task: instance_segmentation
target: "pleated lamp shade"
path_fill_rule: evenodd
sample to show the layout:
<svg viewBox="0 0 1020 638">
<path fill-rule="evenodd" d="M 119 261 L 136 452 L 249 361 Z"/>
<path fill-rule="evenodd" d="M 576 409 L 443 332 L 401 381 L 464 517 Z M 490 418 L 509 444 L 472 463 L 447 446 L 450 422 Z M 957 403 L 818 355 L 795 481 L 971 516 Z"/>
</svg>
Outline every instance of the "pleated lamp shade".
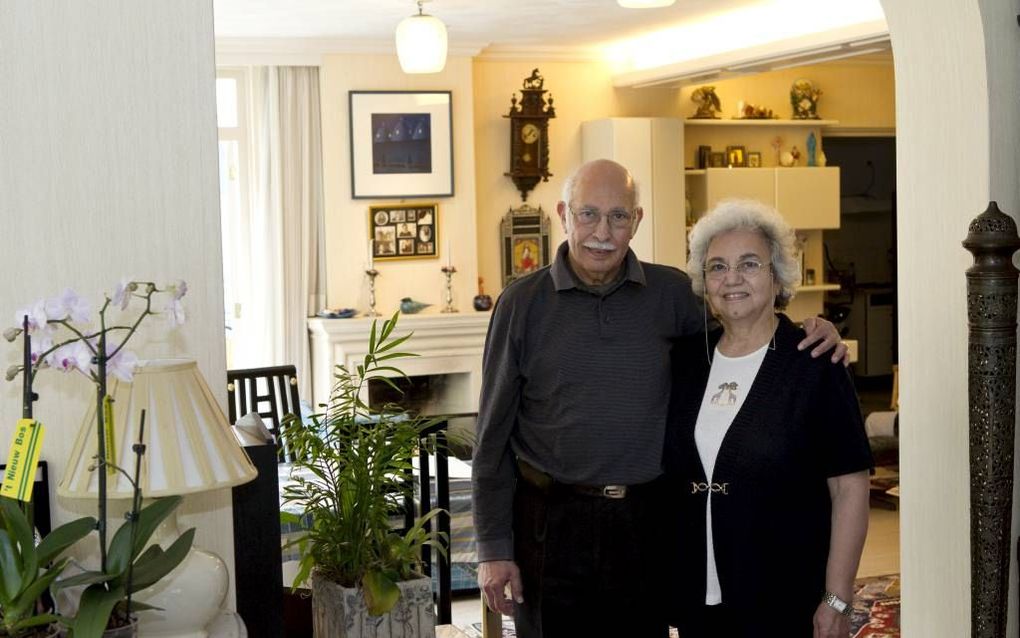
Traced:
<svg viewBox="0 0 1020 638">
<path fill-rule="evenodd" d="M 233 436 L 223 412 L 201 374 L 194 360 L 184 359 L 140 361 L 131 384 L 114 380 L 108 392 L 113 398 L 114 463 L 133 476 L 136 460 L 132 447 L 137 442 L 142 408 L 146 411 L 144 434 L 146 449 L 141 462 L 140 485 L 145 498 L 188 494 L 235 486 L 252 480 L 258 475 L 256 470 Z M 72 498 L 94 498 L 98 493 L 98 481 L 95 458 L 97 452 L 96 407 L 94 401 L 77 436 L 66 470 L 57 489 L 59 495 Z M 132 498 L 134 488 L 123 474 L 116 472 L 107 474 L 108 498 Z"/>
</svg>

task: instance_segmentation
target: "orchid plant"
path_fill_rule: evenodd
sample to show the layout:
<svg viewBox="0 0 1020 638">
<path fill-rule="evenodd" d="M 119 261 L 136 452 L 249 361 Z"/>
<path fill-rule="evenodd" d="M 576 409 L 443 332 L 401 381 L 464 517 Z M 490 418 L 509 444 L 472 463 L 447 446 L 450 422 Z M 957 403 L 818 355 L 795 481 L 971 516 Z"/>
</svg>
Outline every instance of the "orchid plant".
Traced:
<svg viewBox="0 0 1020 638">
<path fill-rule="evenodd" d="M 99 534 L 100 570 L 67 579 L 62 586 L 87 585 L 76 620 L 70 625 L 74 638 L 98 637 L 106 627 L 129 624 L 131 613 L 147 607 L 129 599 L 132 593 L 155 582 L 179 564 L 190 547 L 195 530 L 188 530 L 165 552 L 157 545 L 144 549 L 156 527 L 180 502 L 180 498 L 160 499 L 142 509 L 137 480 L 107 457 L 105 414 L 108 375 L 130 383 L 139 357 L 125 346 L 149 315 L 163 315 L 170 327 L 180 326 L 186 318 L 182 299 L 187 292 L 187 284 L 180 280 L 161 287 L 155 283 L 123 279 L 111 294 L 106 294 L 98 312 L 98 325 L 92 324 L 92 305 L 70 288 L 56 296 L 39 300 L 16 312 L 17 326 L 4 330 L 3 337 L 12 342 L 22 336 L 26 341 L 26 353 L 22 363 L 8 367 L 6 377 L 10 382 L 22 375 L 25 381 L 24 417 L 31 417 L 32 384 L 39 371 L 47 368 L 83 374 L 95 384 L 97 405 L 97 452 L 95 465 L 98 482 L 98 516 L 95 526 Z M 107 468 L 123 473 L 135 486 L 136 496 L 126 522 L 108 547 L 107 542 Z M 126 320 L 122 319 L 135 300 L 141 300 L 140 310 Z M 138 456 L 145 452 L 140 441 L 135 450 Z"/>
</svg>

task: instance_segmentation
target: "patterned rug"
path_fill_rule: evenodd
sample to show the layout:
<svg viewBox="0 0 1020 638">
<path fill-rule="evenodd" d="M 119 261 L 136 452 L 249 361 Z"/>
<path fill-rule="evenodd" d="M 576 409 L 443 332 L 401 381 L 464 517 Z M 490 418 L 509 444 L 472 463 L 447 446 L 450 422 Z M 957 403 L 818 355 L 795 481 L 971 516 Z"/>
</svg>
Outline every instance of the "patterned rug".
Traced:
<svg viewBox="0 0 1020 638">
<path fill-rule="evenodd" d="M 853 614 L 851 621 L 851 638 L 900 638 L 900 579 L 898 574 L 857 580 Z"/>
</svg>

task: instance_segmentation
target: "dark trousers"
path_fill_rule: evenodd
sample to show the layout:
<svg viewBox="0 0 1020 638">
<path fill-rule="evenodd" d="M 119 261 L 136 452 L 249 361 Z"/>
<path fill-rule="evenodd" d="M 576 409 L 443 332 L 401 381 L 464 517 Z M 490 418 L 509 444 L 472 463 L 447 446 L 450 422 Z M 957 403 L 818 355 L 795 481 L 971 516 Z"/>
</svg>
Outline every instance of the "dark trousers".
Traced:
<svg viewBox="0 0 1020 638">
<path fill-rule="evenodd" d="M 735 607 L 725 603 L 718 605 L 703 605 L 687 609 L 675 623 L 680 638 L 810 638 L 813 634 L 812 616 L 808 616 L 806 623 L 802 613 L 790 613 L 789 608 L 778 605 L 773 609 L 763 608 L 756 609 Z"/>
<path fill-rule="evenodd" d="M 571 493 L 565 490 L 541 490 L 523 481 L 518 481 L 514 505 L 515 559 L 522 573 L 524 604 L 518 606 L 515 616 L 516 634 L 522 638 L 572 638 L 576 636 L 595 637 L 661 638 L 668 635 L 660 581 L 665 574 L 665 554 L 655 508 L 661 505 L 658 486 L 649 486 L 623 499 L 612 499 Z"/>
<path fill-rule="evenodd" d="M 731 609 L 724 604 L 718 605 L 702 605 L 691 610 L 677 623 L 680 638 L 735 638 L 744 635 L 736 622 L 738 615 Z"/>
</svg>

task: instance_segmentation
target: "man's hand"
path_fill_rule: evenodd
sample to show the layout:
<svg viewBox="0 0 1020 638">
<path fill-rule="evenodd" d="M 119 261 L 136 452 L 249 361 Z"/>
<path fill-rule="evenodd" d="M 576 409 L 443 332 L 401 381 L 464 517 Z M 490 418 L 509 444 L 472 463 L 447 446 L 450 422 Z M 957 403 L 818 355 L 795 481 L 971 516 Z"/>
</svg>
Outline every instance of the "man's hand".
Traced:
<svg viewBox="0 0 1020 638">
<path fill-rule="evenodd" d="M 842 360 L 844 366 L 848 366 L 850 362 L 849 357 L 849 349 L 843 341 L 832 323 L 820 317 L 808 317 L 803 320 L 803 326 L 807 334 L 804 340 L 798 344 L 798 350 L 803 350 L 817 343 L 816 347 L 811 351 L 811 356 L 816 358 L 827 352 L 832 350 L 831 362 L 836 363 Z"/>
<path fill-rule="evenodd" d="M 850 627 L 850 623 L 849 619 L 838 612 L 833 608 L 824 602 L 819 604 L 813 618 L 813 638 L 844 638 L 849 635 Z"/>
<path fill-rule="evenodd" d="M 519 570 L 514 561 L 498 560 L 479 563 L 478 580 L 479 587 L 483 593 L 488 607 L 492 610 L 507 615 L 513 615 L 514 603 L 523 603 L 523 588 Z M 509 584 L 511 598 L 506 597 L 506 588 Z"/>
</svg>

